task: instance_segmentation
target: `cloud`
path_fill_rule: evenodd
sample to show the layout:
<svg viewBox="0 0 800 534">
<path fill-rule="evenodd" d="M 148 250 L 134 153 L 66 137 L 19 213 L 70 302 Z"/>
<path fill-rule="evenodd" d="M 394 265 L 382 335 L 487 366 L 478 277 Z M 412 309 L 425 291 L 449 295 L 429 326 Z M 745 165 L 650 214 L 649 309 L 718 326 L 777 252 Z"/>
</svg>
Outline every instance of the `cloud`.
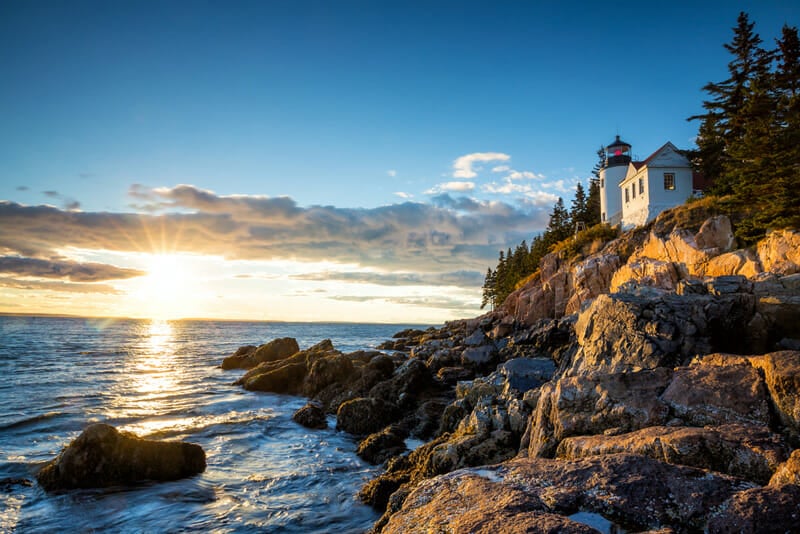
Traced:
<svg viewBox="0 0 800 534">
<path fill-rule="evenodd" d="M 482 153 L 473 153 L 462 156 L 456 159 L 453 164 L 453 177 L 458 178 L 464 178 L 469 179 L 477 176 L 475 164 L 484 162 L 501 161 L 506 161 L 510 160 L 510 156 L 504 153 L 492 152 L 486 152 Z"/>
<path fill-rule="evenodd" d="M 506 172 L 511 170 L 511 167 L 507 165 L 501 165 L 499 166 L 495 166 L 490 170 L 494 173 L 499 173 Z"/>
<path fill-rule="evenodd" d="M 545 178 L 545 175 L 539 173 L 539 174 L 529 171 L 521 171 L 511 170 L 511 171 L 507 178 L 511 180 L 517 180 L 527 179 L 529 180 L 538 179 L 540 180 Z"/>
<path fill-rule="evenodd" d="M 392 169 L 386 171 L 388 176 L 391 177 L 396 177 L 397 175 L 397 171 Z"/>
<path fill-rule="evenodd" d="M 23 186 L 17 186 L 16 189 L 18 191 L 28 191 L 29 189 L 29 187 L 27 186 L 21 185 Z"/>
<path fill-rule="evenodd" d="M 43 290 L 74 293 L 120 294 L 121 292 L 114 287 L 104 284 L 76 283 L 56 281 L 25 280 L 21 280 L 5 277 L 0 277 L 0 287 L 4 287 L 13 289 L 32 290 Z"/>
<path fill-rule="evenodd" d="M 468 192 L 475 189 L 475 183 L 468 181 L 452 181 L 441 183 L 424 192 L 426 194 L 438 194 L 444 192 Z"/>
<path fill-rule="evenodd" d="M 97 263 L 81 263 L 66 259 L 52 260 L 36 258 L 15 256 L 0 256 L 0 272 L 9 273 L 19 276 L 24 276 L 65 279 L 77 282 L 94 282 L 129 278 L 146 275 L 144 271 L 117 267 L 112 265 Z"/>
<path fill-rule="evenodd" d="M 308 281 L 336 281 L 390 286 L 419 285 L 451 286 L 469 288 L 480 287 L 484 280 L 484 273 L 477 271 L 453 271 L 442 273 L 383 272 L 343 271 L 324 271 L 290 276 L 292 279 Z"/>
<path fill-rule="evenodd" d="M 75 210 L 79 209 L 81 204 L 76 200 L 65 196 L 54 190 L 48 190 L 46 191 L 42 191 L 42 194 L 49 198 L 60 199 L 64 208 L 68 210 Z"/>
<path fill-rule="evenodd" d="M 337 301 L 352 302 L 367 302 L 378 301 L 386 303 L 402 305 L 409 305 L 423 307 L 455 310 L 462 311 L 474 311 L 478 306 L 476 301 L 468 299 L 462 299 L 450 297 L 430 296 L 412 296 L 406 297 L 384 296 L 342 295 L 333 295 L 326 298 Z"/>
<path fill-rule="evenodd" d="M 406 192 L 393 192 L 394 195 L 404 199 L 410 199 L 414 197 L 414 195 Z"/>
<path fill-rule="evenodd" d="M 332 261 L 378 269 L 423 272 L 447 272 L 457 270 L 485 271 L 486 266 L 495 262 L 498 249 L 512 246 L 544 228 L 547 222 L 547 210 L 533 203 L 483 202 L 439 196 L 436 204 L 406 202 L 373 208 L 340 208 L 332 206 L 301 207 L 290 197 L 223 195 L 184 184 L 169 188 L 131 187 L 131 195 L 148 213 L 122 213 L 66 211 L 50 206 L 28 206 L 0 200 L 0 250 L 6 254 L 34 258 L 58 258 L 59 251 L 69 247 L 123 252 L 166 253 L 186 252 L 221 256 L 227 259 L 259 260 Z"/>
</svg>

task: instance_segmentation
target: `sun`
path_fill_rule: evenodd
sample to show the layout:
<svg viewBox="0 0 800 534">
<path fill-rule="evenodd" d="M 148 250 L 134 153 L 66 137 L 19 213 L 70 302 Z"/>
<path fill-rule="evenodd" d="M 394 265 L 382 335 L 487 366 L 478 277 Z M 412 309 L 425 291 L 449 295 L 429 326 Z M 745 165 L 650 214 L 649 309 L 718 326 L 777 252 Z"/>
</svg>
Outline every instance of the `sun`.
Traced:
<svg viewBox="0 0 800 534">
<path fill-rule="evenodd" d="M 191 308 L 190 302 L 193 297 L 193 285 L 194 274 L 189 262 L 179 255 L 161 254 L 151 254 L 146 258 L 144 271 L 148 274 L 140 279 L 137 294 L 142 300 L 142 312 L 152 318 L 157 319 L 173 319 L 187 313 Z"/>
</svg>

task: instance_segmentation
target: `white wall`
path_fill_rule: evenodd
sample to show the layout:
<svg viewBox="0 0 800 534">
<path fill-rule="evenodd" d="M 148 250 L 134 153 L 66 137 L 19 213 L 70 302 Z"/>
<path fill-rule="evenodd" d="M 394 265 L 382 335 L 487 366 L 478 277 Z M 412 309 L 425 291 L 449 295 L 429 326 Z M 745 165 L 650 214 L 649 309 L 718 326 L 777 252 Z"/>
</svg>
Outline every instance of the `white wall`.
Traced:
<svg viewBox="0 0 800 534">
<path fill-rule="evenodd" d="M 620 195 L 619 183 L 625 176 L 628 168 L 625 164 L 600 170 L 601 188 L 601 220 L 613 225 L 619 222 L 622 215 L 622 199 Z M 605 214 L 605 219 L 602 218 L 602 214 Z"/>
</svg>

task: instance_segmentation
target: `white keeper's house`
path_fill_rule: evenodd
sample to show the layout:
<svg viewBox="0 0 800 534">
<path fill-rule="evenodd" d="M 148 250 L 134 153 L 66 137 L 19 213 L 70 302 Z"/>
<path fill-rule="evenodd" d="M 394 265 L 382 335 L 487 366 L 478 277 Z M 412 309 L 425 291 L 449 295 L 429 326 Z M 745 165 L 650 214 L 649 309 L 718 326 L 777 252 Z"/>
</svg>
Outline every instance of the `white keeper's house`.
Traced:
<svg viewBox="0 0 800 534">
<path fill-rule="evenodd" d="M 694 172 L 688 159 L 670 142 L 664 144 L 643 161 L 633 161 L 631 155 L 631 145 L 616 137 L 615 141 L 605 148 L 605 162 L 599 173 L 600 179 L 601 220 L 612 225 L 620 225 L 624 229 L 646 224 L 664 210 L 684 203 L 691 196 L 703 188 L 702 178 Z"/>
</svg>

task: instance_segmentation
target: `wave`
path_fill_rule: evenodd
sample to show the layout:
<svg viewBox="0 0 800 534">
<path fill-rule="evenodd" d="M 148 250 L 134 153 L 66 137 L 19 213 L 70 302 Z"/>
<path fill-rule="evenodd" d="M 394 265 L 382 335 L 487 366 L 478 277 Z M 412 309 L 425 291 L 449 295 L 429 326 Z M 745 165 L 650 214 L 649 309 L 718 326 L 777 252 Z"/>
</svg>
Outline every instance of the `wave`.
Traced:
<svg viewBox="0 0 800 534">
<path fill-rule="evenodd" d="M 4 430 L 17 429 L 61 416 L 68 415 L 64 412 L 47 412 L 47 413 L 36 415 L 15 421 L 4 425 L 0 425 L 0 430 Z"/>
</svg>

